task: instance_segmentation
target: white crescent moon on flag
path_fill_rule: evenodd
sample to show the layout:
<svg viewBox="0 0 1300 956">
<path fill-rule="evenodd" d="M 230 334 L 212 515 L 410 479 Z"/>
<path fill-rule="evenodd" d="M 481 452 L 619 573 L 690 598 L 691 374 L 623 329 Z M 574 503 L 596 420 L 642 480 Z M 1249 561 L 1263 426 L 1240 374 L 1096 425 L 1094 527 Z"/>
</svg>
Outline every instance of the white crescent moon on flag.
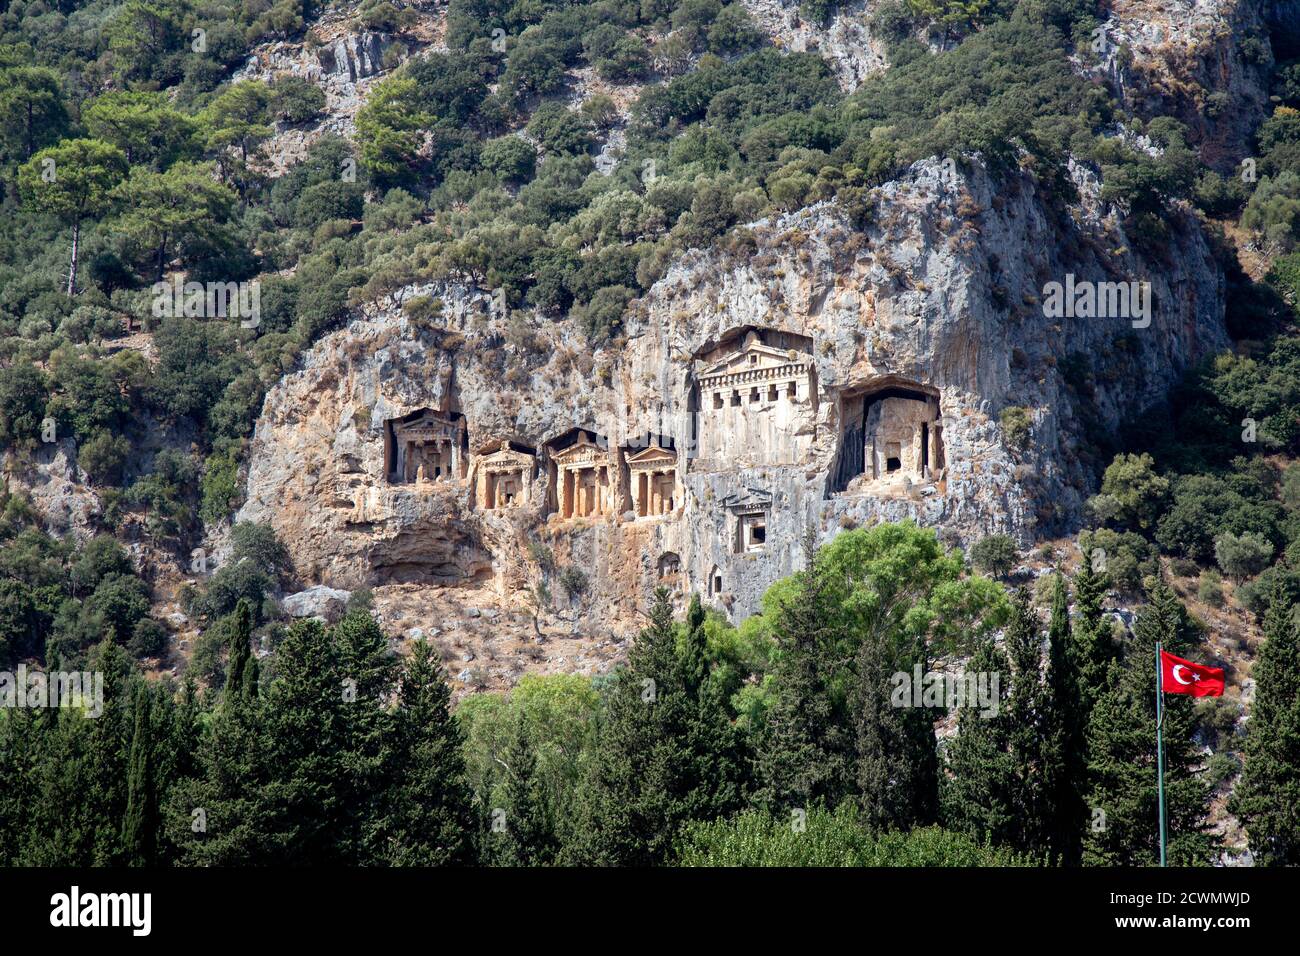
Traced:
<svg viewBox="0 0 1300 956">
<path fill-rule="evenodd" d="M 1179 671 L 1184 669 L 1184 665 L 1178 664 L 1173 666 L 1171 673 L 1175 680 L 1184 685 L 1189 685 L 1193 682 L 1189 680 L 1185 680 L 1179 675 Z"/>
</svg>

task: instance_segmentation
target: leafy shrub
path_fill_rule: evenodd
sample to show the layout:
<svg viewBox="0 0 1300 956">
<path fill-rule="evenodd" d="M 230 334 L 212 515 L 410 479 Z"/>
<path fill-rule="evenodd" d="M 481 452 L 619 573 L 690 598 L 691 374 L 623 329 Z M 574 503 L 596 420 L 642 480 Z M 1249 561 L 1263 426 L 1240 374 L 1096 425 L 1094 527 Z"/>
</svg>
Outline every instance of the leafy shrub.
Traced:
<svg viewBox="0 0 1300 956">
<path fill-rule="evenodd" d="M 1201 574 L 1198 586 L 1197 594 L 1200 601 L 1214 608 L 1221 608 L 1225 601 L 1225 597 L 1221 579 L 1216 572 L 1208 569 Z"/>
<path fill-rule="evenodd" d="M 1022 407 L 1014 406 L 1008 406 L 999 413 L 999 421 L 1007 447 L 1017 451 L 1024 451 L 1028 446 L 1031 431 L 1032 419 L 1028 410 Z"/>
<path fill-rule="evenodd" d="M 582 153 L 588 149 L 591 143 L 589 128 L 582 116 L 568 109 L 562 103 L 550 102 L 538 107 L 527 126 L 527 132 L 537 140 L 546 154 Z"/>
<path fill-rule="evenodd" d="M 560 573 L 559 582 L 566 592 L 572 596 L 577 596 L 583 593 L 588 585 L 587 575 L 581 569 L 574 565 L 566 565 Z"/>
<path fill-rule="evenodd" d="M 1088 501 L 1088 510 L 1102 522 L 1112 521 L 1124 527 L 1145 530 L 1153 528 L 1163 510 L 1169 492 L 1170 482 L 1155 472 L 1155 462 L 1150 454 L 1119 454 L 1107 468 L 1104 474 L 1100 493 Z"/>
<path fill-rule="evenodd" d="M 794 816 L 775 816 L 759 811 L 748 811 L 726 820 L 688 825 L 678 844 L 678 864 L 685 866 L 744 867 L 879 866 L 909 867 L 920 866 L 1031 866 L 1029 859 L 1011 852 L 984 847 L 964 836 L 934 827 L 917 829 L 907 833 L 873 834 L 855 820 L 852 809 L 845 804 L 833 813 L 820 809 L 808 810 L 796 827 Z"/>
<path fill-rule="evenodd" d="M 122 469 L 130 453 L 130 444 L 124 437 L 114 434 L 107 430 L 100 430 L 79 446 L 77 459 L 78 465 L 86 474 L 91 483 L 97 485 L 114 485 L 120 482 Z"/>
<path fill-rule="evenodd" d="M 1130 594 L 1137 593 L 1143 588 L 1143 579 L 1159 572 L 1158 550 L 1145 538 L 1135 532 L 1102 528 L 1080 536 L 1080 547 L 1093 563 L 1097 571 L 1104 573 L 1115 587 Z"/>
<path fill-rule="evenodd" d="M 1010 571 L 1018 557 L 1018 550 L 1014 539 L 1004 534 L 995 534 L 984 537 L 971 548 L 970 557 L 972 564 L 981 571 L 995 577 L 1004 576 Z"/>
<path fill-rule="evenodd" d="M 1223 572 L 1235 580 L 1240 581 L 1259 573 L 1267 567 L 1274 554 L 1274 545 L 1264 536 L 1249 531 L 1239 535 L 1226 532 L 1216 537 L 1214 545 L 1216 561 Z"/>
<path fill-rule="evenodd" d="M 1274 177 L 1265 176 L 1260 179 L 1242 215 L 1241 226 L 1259 234 L 1270 249 L 1285 253 L 1291 251 L 1300 237 L 1300 172 L 1287 170 Z"/>
<path fill-rule="evenodd" d="M 600 341 L 608 338 L 622 327 L 622 312 L 635 293 L 624 285 L 602 287 L 588 302 L 573 311 L 580 326 L 589 338 Z"/>
<path fill-rule="evenodd" d="M 167 631 L 159 622 L 149 617 L 140 619 L 136 624 L 127 645 L 127 650 L 136 658 L 159 657 L 165 652 L 167 644 Z"/>
<path fill-rule="evenodd" d="M 480 161 L 483 167 L 504 183 L 516 184 L 530 179 L 534 174 L 537 155 L 536 149 L 524 139 L 516 136 L 503 136 L 485 144 L 480 155 Z"/>
<path fill-rule="evenodd" d="M 271 93 L 269 108 L 272 116 L 290 125 L 298 125 L 310 123 L 320 116 L 326 105 L 325 93 L 316 85 L 298 76 L 287 75 L 276 78 L 271 85 Z"/>
</svg>

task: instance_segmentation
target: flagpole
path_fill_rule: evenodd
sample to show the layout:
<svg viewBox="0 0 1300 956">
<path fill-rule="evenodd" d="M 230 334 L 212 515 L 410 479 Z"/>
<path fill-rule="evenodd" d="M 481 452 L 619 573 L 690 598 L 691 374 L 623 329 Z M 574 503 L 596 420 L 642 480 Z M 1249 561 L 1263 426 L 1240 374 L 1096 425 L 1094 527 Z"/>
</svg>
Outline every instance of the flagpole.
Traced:
<svg viewBox="0 0 1300 956">
<path fill-rule="evenodd" d="M 1161 641 L 1156 641 L 1156 675 L 1157 692 L 1156 696 L 1157 740 L 1158 798 L 1160 855 L 1160 867 L 1166 867 L 1166 822 L 1163 779 L 1163 756 L 1162 733 L 1163 701 L 1163 673 L 1161 653 Z"/>
</svg>

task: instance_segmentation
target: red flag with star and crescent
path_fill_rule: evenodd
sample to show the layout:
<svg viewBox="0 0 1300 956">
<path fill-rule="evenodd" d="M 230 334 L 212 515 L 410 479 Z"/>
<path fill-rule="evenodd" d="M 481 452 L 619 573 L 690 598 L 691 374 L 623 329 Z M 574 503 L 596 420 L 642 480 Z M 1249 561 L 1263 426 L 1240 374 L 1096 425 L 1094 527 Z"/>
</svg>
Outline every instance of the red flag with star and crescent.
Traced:
<svg viewBox="0 0 1300 956">
<path fill-rule="evenodd" d="M 1194 663 L 1172 655 L 1162 649 L 1160 655 L 1162 674 L 1162 689 L 1168 694 L 1187 694 L 1197 697 L 1222 696 L 1225 684 L 1224 677 L 1224 670 Z"/>
</svg>

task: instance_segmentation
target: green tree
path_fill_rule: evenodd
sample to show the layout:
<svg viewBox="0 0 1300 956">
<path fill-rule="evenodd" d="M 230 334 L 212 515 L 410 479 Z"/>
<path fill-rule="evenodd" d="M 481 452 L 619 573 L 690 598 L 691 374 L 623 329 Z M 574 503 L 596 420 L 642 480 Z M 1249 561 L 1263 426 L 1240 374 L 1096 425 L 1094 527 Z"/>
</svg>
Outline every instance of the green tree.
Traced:
<svg viewBox="0 0 1300 956">
<path fill-rule="evenodd" d="M 399 684 L 398 708 L 394 716 L 391 771 L 385 778 L 397 781 L 389 790 L 389 799 L 383 823 L 386 861 L 394 865 L 437 866 L 472 863 L 475 856 L 473 840 L 476 826 L 465 769 L 460 731 L 450 713 L 451 693 L 430 644 L 420 640 L 404 664 Z"/>
<path fill-rule="evenodd" d="M 1256 682 L 1245 751 L 1245 767 L 1229 808 L 1245 825 L 1257 865 L 1276 866 L 1295 865 L 1300 859 L 1300 687 L 1295 679 L 1300 663 L 1300 633 L 1297 628 L 1294 607 L 1288 600 L 1279 582 L 1271 590 L 1263 624 L 1265 638 L 1251 673 Z"/>
<path fill-rule="evenodd" d="M 1110 665 L 1118 656 L 1118 648 L 1112 637 L 1112 625 L 1105 615 L 1102 603 L 1108 588 L 1106 575 L 1093 570 L 1093 557 L 1085 547 L 1083 559 L 1074 579 L 1076 597 L 1077 619 L 1071 631 L 1071 644 L 1075 658 L 1082 709 L 1085 714 L 1090 714 L 1097 699 L 1107 688 L 1111 674 Z"/>
<path fill-rule="evenodd" d="M 773 692 L 756 761 L 760 802 L 775 813 L 789 808 L 836 807 L 852 790 L 854 743 L 850 732 L 845 674 L 848 656 L 829 610 L 825 572 L 810 547 L 806 548 L 807 569 L 795 575 L 789 587 L 775 586 L 764 597 L 764 613 L 771 618 L 778 651 L 772 670 Z"/>
<path fill-rule="evenodd" d="M 713 819 L 739 807 L 744 783 L 738 738 L 712 682 L 700 680 L 706 669 L 699 659 L 699 639 L 688 634 L 704 624 L 696 599 L 688 616 L 687 652 L 679 655 L 668 592 L 658 588 L 650 612 L 650 623 L 634 641 L 626 667 L 617 674 L 610 691 L 596 751 L 580 795 L 582 822 L 571 852 L 576 861 L 599 865 L 655 865 L 666 861 L 680 827 L 687 821 Z"/>
<path fill-rule="evenodd" d="M 971 559 L 972 565 L 983 572 L 1000 578 L 1010 572 L 1017 556 L 1015 540 L 1004 534 L 993 534 L 981 538 L 971 549 Z"/>
<path fill-rule="evenodd" d="M 22 441 L 33 441 L 40 436 L 49 394 L 46 376 L 40 369 L 30 364 L 21 362 L 0 370 L 0 442 L 11 443 Z"/>
<path fill-rule="evenodd" d="M 67 128 L 68 118 L 62 95 L 58 73 L 48 68 L 35 66 L 19 66 L 0 71 L 0 145 L 8 158 L 27 162 L 42 146 L 57 142 Z"/>
<path fill-rule="evenodd" d="M 1058 572 L 1055 577 L 1048 633 L 1048 653 L 1046 684 L 1048 715 L 1044 726 L 1047 757 L 1044 768 L 1051 817 L 1047 820 L 1048 842 L 1053 857 L 1065 865 L 1077 865 L 1081 858 L 1081 843 L 1086 814 L 1084 795 L 1087 768 L 1086 731 L 1089 714 L 1085 701 L 1069 613 L 1069 592 L 1063 575 Z"/>
<path fill-rule="evenodd" d="M 258 673 L 258 662 L 252 655 L 251 641 L 252 625 L 252 606 L 248 599 L 240 597 L 232 616 L 229 631 L 229 657 L 226 680 L 227 694 L 251 698 L 257 696 Z"/>
<path fill-rule="evenodd" d="M 175 48 L 180 40 L 182 11 L 167 0 L 129 0 L 108 23 L 105 32 L 108 48 L 116 55 L 124 73 L 131 75 L 149 75 L 163 62 L 168 51 Z"/>
<path fill-rule="evenodd" d="M 126 862 L 134 866 L 147 866 L 156 863 L 157 840 L 160 823 L 155 779 L 153 729 L 151 722 L 151 693 L 145 685 L 138 684 L 134 697 L 134 718 L 129 757 L 129 772 L 126 811 L 122 826 L 123 851 Z"/>
<path fill-rule="evenodd" d="M 149 164 L 163 170 L 174 161 L 190 153 L 195 130 L 194 121 L 173 107 L 163 92 L 114 90 L 97 97 L 82 108 L 82 119 L 92 136 L 115 146 L 122 151 L 130 165 Z"/>
<path fill-rule="evenodd" d="M 216 237 L 230 217 L 236 198 L 228 188 L 215 181 L 212 166 L 202 164 L 178 163 L 163 172 L 139 170 L 115 190 L 115 197 L 124 210 L 117 223 L 127 236 L 154 250 L 156 280 L 161 282 L 172 245 L 194 239 Z"/>
<path fill-rule="evenodd" d="M 206 128 L 206 137 L 209 150 L 222 150 L 232 147 L 238 148 L 242 160 L 247 165 L 250 150 L 272 135 L 273 130 L 268 121 L 267 111 L 271 95 L 266 84 L 253 79 L 228 85 L 208 106 L 198 118 Z"/>
<path fill-rule="evenodd" d="M 533 749 L 525 719 L 522 712 L 517 721 L 512 744 L 504 760 L 505 789 L 504 832 L 500 834 L 501 845 L 494 848 L 493 861 L 505 866 L 539 866 L 554 863 L 559 847 L 555 825 L 544 780 L 539 774 L 536 754 Z M 495 832 L 489 839 L 497 839 Z"/>
<path fill-rule="evenodd" d="M 1012 845 L 1018 828 L 1019 777 L 1011 749 L 1011 728 L 1005 701 L 1010 688 L 1005 678 L 1010 676 L 1011 669 L 1005 653 L 990 640 L 984 640 L 967 665 L 967 673 L 999 675 L 996 712 L 990 714 L 973 707 L 963 708 L 958 719 L 958 732 L 944 750 L 946 772 L 941 787 L 941 817 L 944 827 L 978 841 L 1001 846 Z"/>
<path fill-rule="evenodd" d="M 115 146 L 93 139 L 75 139 L 40 151 L 19 169 L 18 180 L 25 204 L 30 208 L 57 216 L 72 228 L 71 251 L 67 287 L 68 297 L 75 295 L 81 225 L 85 219 L 96 217 L 108 209 L 112 200 L 114 187 L 122 181 L 127 172 L 126 158 Z"/>
<path fill-rule="evenodd" d="M 1216 537 L 1214 547 L 1216 560 L 1223 572 L 1239 583 L 1267 568 L 1273 556 L 1275 549 L 1273 543 L 1263 535 L 1248 531 L 1238 535 L 1228 532 L 1224 532 Z"/>
<path fill-rule="evenodd" d="M 1170 488 L 1170 481 L 1155 473 L 1154 460 L 1150 454 L 1118 454 L 1104 472 L 1100 494 L 1089 501 L 1089 509 L 1102 520 L 1113 520 L 1124 526 L 1144 531 L 1151 530 L 1162 513 Z"/>
<path fill-rule="evenodd" d="M 1088 730 L 1089 784 L 1087 803 L 1093 817 L 1084 840 L 1084 864 L 1107 866 L 1151 866 L 1159 863 L 1155 732 L 1156 640 L 1171 652 L 1185 657 L 1193 648 L 1193 628 L 1179 600 L 1162 580 L 1150 592 L 1148 605 L 1142 609 L 1122 660 L 1112 665 L 1111 685 L 1095 703 Z M 1190 697 L 1165 695 L 1163 733 L 1169 863 L 1176 865 L 1208 864 L 1212 843 L 1205 831 L 1209 793 L 1207 785 L 1195 772 L 1200 759 L 1193 737 L 1195 718 Z"/>
<path fill-rule="evenodd" d="M 348 758 L 343 768 L 341 808 L 345 816 L 344 846 L 340 851 L 344 858 L 364 864 L 382 861 L 385 850 L 381 842 L 383 793 L 386 788 L 387 741 L 393 718 L 384 706 L 396 678 L 395 658 L 390 650 L 387 637 L 369 610 L 358 604 L 350 604 L 347 614 L 334 626 L 332 636 L 337 647 L 343 684 L 341 689 L 345 705 L 342 712 L 341 735 Z"/>
<path fill-rule="evenodd" d="M 361 161 L 376 181 L 388 184 L 402 183 L 411 176 L 423 138 L 423 131 L 433 125 L 435 117 L 423 109 L 418 85 L 414 79 L 400 75 L 386 79 L 374 87 L 356 118 Z"/>
<path fill-rule="evenodd" d="M 1048 689 L 1043 673 L 1041 622 L 1026 588 L 1018 589 L 1013 601 L 1013 615 L 1005 637 L 1006 653 L 1011 666 L 1012 685 L 1006 708 L 1010 732 L 1010 749 L 1015 769 L 1017 789 L 1017 821 L 1013 845 L 1040 855 L 1046 855 L 1055 812 L 1047 770 L 1059 755 L 1052 752 L 1054 721 Z"/>
</svg>

